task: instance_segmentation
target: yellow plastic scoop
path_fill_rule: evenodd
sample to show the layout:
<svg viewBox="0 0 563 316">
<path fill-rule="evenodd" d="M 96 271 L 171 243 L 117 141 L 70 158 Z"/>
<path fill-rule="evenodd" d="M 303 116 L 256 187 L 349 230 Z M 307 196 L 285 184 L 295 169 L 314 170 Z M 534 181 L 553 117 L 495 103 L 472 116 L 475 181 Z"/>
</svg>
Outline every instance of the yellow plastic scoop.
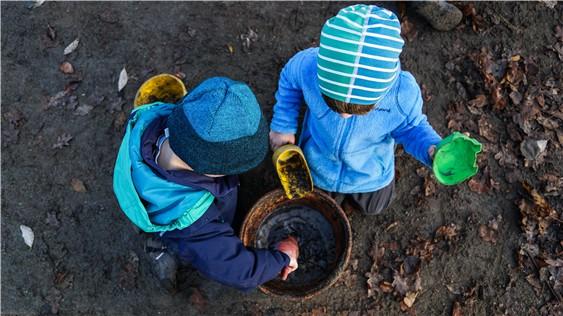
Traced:
<svg viewBox="0 0 563 316">
<path fill-rule="evenodd" d="M 289 144 L 281 147 L 276 150 L 273 155 L 273 162 L 279 178 L 286 195 L 289 199 L 300 198 L 313 191 L 313 183 L 306 160 L 301 149 L 297 146 Z"/>
<path fill-rule="evenodd" d="M 155 102 L 175 103 L 187 94 L 187 90 L 183 82 L 176 76 L 169 74 L 160 74 L 150 78 L 143 83 L 137 92 L 134 101 L 134 107 Z"/>
</svg>

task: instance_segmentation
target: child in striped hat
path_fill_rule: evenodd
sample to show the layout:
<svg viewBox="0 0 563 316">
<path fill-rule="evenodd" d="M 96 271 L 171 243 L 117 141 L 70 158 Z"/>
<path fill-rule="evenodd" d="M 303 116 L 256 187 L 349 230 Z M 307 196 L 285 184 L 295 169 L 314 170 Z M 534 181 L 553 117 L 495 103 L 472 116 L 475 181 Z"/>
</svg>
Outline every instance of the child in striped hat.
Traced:
<svg viewBox="0 0 563 316">
<path fill-rule="evenodd" d="M 442 139 L 430 125 L 422 111 L 421 91 L 413 76 L 408 72 L 401 70 L 399 58 L 404 42 L 400 34 L 400 23 L 395 14 L 388 10 L 376 6 L 359 4 L 344 8 L 335 16 L 326 21 L 321 31 L 320 47 L 307 49 L 293 56 L 283 69 L 280 77 L 270 134 L 270 142 L 273 149 L 287 143 L 295 143 L 295 134 L 297 130 L 299 109 L 304 100 L 308 110 L 305 116 L 299 143 L 307 159 L 315 185 L 328 192 L 341 204 L 345 199 L 369 214 L 378 214 L 390 204 L 394 190 L 394 144 L 402 144 L 405 150 L 424 164 L 430 166 L 435 145 Z"/>
</svg>

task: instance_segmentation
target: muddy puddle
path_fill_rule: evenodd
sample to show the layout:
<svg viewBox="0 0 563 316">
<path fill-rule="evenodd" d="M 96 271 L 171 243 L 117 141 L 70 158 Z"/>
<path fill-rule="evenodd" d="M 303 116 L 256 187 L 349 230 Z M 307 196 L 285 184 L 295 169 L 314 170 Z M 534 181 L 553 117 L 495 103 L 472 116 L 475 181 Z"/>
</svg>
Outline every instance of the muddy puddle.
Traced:
<svg viewBox="0 0 563 316">
<path fill-rule="evenodd" d="M 317 211 L 311 208 L 304 206 L 292 206 L 280 209 L 268 217 L 260 227 L 258 231 L 256 240 L 258 248 L 275 248 L 278 242 L 284 239 L 290 235 L 298 238 L 300 254 L 298 260 L 299 268 L 287 278 L 287 282 L 297 285 L 308 284 L 317 280 L 325 278 L 331 271 L 331 267 L 336 259 L 335 238 L 330 223 Z"/>
</svg>

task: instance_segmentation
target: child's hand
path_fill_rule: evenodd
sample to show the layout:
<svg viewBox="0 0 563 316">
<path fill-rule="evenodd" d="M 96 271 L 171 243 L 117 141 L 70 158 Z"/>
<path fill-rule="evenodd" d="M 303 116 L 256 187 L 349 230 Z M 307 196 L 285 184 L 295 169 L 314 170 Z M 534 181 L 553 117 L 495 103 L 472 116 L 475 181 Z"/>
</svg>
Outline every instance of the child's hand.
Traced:
<svg viewBox="0 0 563 316">
<path fill-rule="evenodd" d="M 289 274 L 298 269 L 298 264 L 297 259 L 299 255 L 299 249 L 297 240 L 294 237 L 290 236 L 289 237 L 279 242 L 277 249 L 282 252 L 286 254 L 290 259 L 289 265 L 283 268 L 280 274 L 281 280 L 286 280 Z"/>
<path fill-rule="evenodd" d="M 285 134 L 279 133 L 272 131 L 270 131 L 269 136 L 271 149 L 274 150 L 286 144 L 295 144 L 295 134 Z"/>
<path fill-rule="evenodd" d="M 429 154 L 431 160 L 433 160 L 435 152 L 435 151 L 436 146 L 435 145 L 431 145 L 428 150 L 428 154 Z"/>
</svg>

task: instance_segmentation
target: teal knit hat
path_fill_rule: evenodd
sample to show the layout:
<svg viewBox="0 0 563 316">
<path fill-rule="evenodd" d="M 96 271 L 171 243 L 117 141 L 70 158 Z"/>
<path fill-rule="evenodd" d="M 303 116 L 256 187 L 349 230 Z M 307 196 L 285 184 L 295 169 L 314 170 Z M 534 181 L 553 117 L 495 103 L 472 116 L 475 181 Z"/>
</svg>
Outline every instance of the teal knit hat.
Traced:
<svg viewBox="0 0 563 316">
<path fill-rule="evenodd" d="M 268 127 L 255 96 L 251 90 L 246 84 L 222 77 L 215 77 L 206 80 L 196 87 L 181 100 L 168 118 L 167 125 L 170 134 L 169 138 L 170 146 L 174 152 L 196 172 L 203 174 L 230 175 L 243 173 L 257 166 L 264 158 L 268 150 Z"/>
<path fill-rule="evenodd" d="M 321 92 L 328 97 L 343 102 L 364 105 L 376 104 L 385 94 L 395 81 L 400 71 L 400 63 L 399 58 L 404 42 L 401 37 L 400 23 L 395 14 L 388 10 L 372 5 L 358 4 L 341 9 L 337 15 L 327 20 L 322 29 L 318 57 L 318 76 Z"/>
</svg>

